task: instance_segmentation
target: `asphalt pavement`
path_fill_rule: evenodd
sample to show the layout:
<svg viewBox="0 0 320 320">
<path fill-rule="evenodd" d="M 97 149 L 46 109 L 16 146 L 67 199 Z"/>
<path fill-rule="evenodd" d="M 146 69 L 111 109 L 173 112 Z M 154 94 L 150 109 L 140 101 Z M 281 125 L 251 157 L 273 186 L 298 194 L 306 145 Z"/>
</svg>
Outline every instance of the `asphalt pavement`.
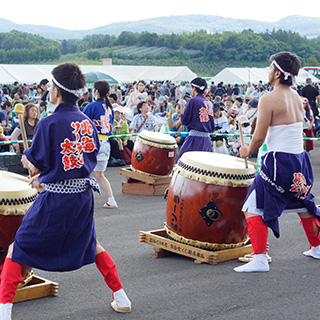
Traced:
<svg viewBox="0 0 320 320">
<path fill-rule="evenodd" d="M 217 265 L 197 264 L 192 259 L 179 255 L 174 255 L 155 259 L 152 246 L 138 241 L 139 230 L 148 231 L 162 228 L 165 220 L 166 202 L 162 196 L 152 196 L 130 195 L 122 193 L 122 183 L 125 179 L 120 173 L 120 167 L 106 169 L 106 175 L 111 184 L 120 209 L 112 210 L 103 208 L 106 197 L 95 193 L 95 217 L 97 237 L 113 258 L 116 263 L 125 291 L 132 302 L 133 311 L 129 314 L 118 314 L 110 308 L 111 290 L 107 288 L 101 275 L 93 263 L 76 271 L 63 273 L 45 272 L 35 269 L 34 274 L 59 283 L 59 293 L 57 297 L 47 297 L 14 304 L 13 319 L 18 320 L 40 319 L 51 320 L 62 320 L 66 319 L 79 320 L 121 319 L 134 320 L 162 320 L 173 319 L 177 320 L 238 319 L 291 319 L 296 320 L 319 319 L 319 285 L 320 261 L 303 256 L 302 252 L 309 248 L 303 229 L 299 224 L 299 217 L 295 214 L 287 214 L 280 218 L 281 237 L 277 240 L 270 232 L 269 237 L 270 251 L 273 261 L 270 266 L 271 270 L 265 273 L 238 274 L 232 269 L 242 263 L 235 260 L 224 262 Z M 315 143 L 315 150 L 311 151 L 311 156 L 315 179 L 313 192 L 320 205 L 320 165 L 319 154 L 320 144 Z"/>
</svg>

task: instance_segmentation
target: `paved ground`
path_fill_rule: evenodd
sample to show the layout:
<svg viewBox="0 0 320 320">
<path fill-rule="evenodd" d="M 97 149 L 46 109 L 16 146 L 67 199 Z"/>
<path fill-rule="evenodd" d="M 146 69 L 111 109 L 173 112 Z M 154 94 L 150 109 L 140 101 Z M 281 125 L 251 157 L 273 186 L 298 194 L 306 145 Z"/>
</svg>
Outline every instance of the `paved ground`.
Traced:
<svg viewBox="0 0 320 320">
<path fill-rule="evenodd" d="M 232 269 L 240 263 L 235 260 L 216 265 L 202 264 L 195 264 L 192 259 L 176 255 L 163 258 L 154 258 L 152 246 L 138 242 L 139 229 L 147 231 L 162 228 L 165 217 L 165 200 L 160 196 L 139 196 L 122 194 L 121 183 L 125 179 L 119 174 L 120 168 L 108 168 L 106 174 L 111 182 L 115 196 L 120 205 L 118 210 L 103 210 L 104 197 L 95 194 L 96 205 L 95 216 L 97 234 L 100 242 L 109 252 L 115 261 L 125 289 L 133 304 L 132 314 L 117 314 L 110 307 L 111 295 L 95 265 L 87 266 L 77 271 L 66 273 L 51 273 L 34 270 L 36 274 L 60 283 L 59 297 L 50 297 L 14 304 L 13 319 L 19 320 L 38 319 L 75 319 L 79 320 L 122 319 L 138 320 L 153 319 L 161 320 L 170 319 L 180 320 L 233 319 L 319 319 L 319 277 L 320 261 L 302 256 L 302 252 L 307 249 L 307 241 L 297 215 L 293 214 L 284 216 L 280 218 L 281 238 L 277 240 L 273 235 L 269 235 L 270 251 L 273 259 L 270 272 L 264 273 L 242 274 L 235 273 Z M 311 154 L 315 178 L 314 194 L 320 204 L 320 174 L 319 151 L 320 145 Z"/>
</svg>

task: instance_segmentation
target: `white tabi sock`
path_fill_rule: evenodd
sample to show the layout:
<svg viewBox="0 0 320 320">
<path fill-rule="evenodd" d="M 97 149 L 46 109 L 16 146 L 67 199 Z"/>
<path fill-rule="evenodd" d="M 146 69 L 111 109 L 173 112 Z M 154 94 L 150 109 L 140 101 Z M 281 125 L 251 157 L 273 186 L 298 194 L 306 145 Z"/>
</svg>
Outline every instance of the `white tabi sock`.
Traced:
<svg viewBox="0 0 320 320">
<path fill-rule="evenodd" d="M 131 312 L 131 303 L 123 289 L 121 289 L 113 293 L 114 300 L 111 304 L 111 306 L 116 312 L 125 313 Z"/>
<path fill-rule="evenodd" d="M 320 259 L 320 246 L 315 246 L 317 247 L 313 247 L 309 250 L 302 253 L 306 256 L 312 257 L 316 259 Z"/>
<path fill-rule="evenodd" d="M 112 206 L 117 206 L 117 202 L 116 202 L 114 197 L 109 197 L 108 200 L 109 205 Z"/>
<path fill-rule="evenodd" d="M 269 265 L 266 254 L 255 254 L 253 257 L 252 261 L 249 262 L 242 266 L 234 268 L 234 271 L 239 272 L 265 272 L 270 270 Z"/>
<path fill-rule="evenodd" d="M 11 320 L 12 308 L 13 304 L 11 303 L 7 303 L 3 304 L 0 304 L 0 319 L 3 320 Z"/>
</svg>

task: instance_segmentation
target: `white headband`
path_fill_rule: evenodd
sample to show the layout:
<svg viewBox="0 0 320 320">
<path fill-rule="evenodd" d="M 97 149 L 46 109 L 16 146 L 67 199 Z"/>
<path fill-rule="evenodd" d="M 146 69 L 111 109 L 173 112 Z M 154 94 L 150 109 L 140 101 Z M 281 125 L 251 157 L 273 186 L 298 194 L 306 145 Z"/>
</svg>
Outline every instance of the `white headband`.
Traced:
<svg viewBox="0 0 320 320">
<path fill-rule="evenodd" d="M 272 63 L 273 64 L 284 74 L 284 80 L 288 80 L 288 78 L 290 75 L 292 79 L 292 83 L 295 84 L 296 82 L 296 77 L 292 74 L 286 71 L 284 71 L 276 61 L 277 60 L 273 60 Z"/>
<path fill-rule="evenodd" d="M 57 81 L 53 75 L 52 74 L 52 79 L 55 84 L 60 88 L 72 94 L 73 94 L 78 97 L 82 96 L 83 94 L 87 92 L 87 88 L 86 87 L 79 89 L 69 89 L 64 86 Z"/>
<path fill-rule="evenodd" d="M 190 84 L 194 87 L 196 87 L 203 91 L 205 88 L 205 86 L 200 86 L 193 83 Z"/>
</svg>

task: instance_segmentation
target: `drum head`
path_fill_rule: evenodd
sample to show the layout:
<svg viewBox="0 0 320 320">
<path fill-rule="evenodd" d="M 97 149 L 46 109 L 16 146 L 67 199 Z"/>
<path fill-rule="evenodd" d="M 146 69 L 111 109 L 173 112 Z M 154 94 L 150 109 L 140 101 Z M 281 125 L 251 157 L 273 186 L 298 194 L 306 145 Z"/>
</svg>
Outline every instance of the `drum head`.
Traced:
<svg viewBox="0 0 320 320">
<path fill-rule="evenodd" d="M 8 215 L 15 214 L 24 214 L 30 206 L 37 196 L 38 192 L 29 185 L 29 180 L 25 177 L 21 175 L 5 171 L 0 171 L 0 214 Z"/>
<path fill-rule="evenodd" d="M 236 157 L 218 153 L 211 152 L 191 151 L 183 154 L 178 163 L 177 170 L 188 178 L 208 183 L 231 186 L 244 186 L 251 185 L 255 176 L 255 167 L 249 163 L 248 168 L 245 168 L 245 164 L 243 160 Z"/>
<path fill-rule="evenodd" d="M 155 145 L 156 147 L 173 149 L 178 147 L 177 146 L 177 145 L 174 137 L 173 137 L 168 134 L 166 134 L 158 132 L 143 130 L 138 136 L 138 140 L 143 143 L 151 145 Z"/>
</svg>

